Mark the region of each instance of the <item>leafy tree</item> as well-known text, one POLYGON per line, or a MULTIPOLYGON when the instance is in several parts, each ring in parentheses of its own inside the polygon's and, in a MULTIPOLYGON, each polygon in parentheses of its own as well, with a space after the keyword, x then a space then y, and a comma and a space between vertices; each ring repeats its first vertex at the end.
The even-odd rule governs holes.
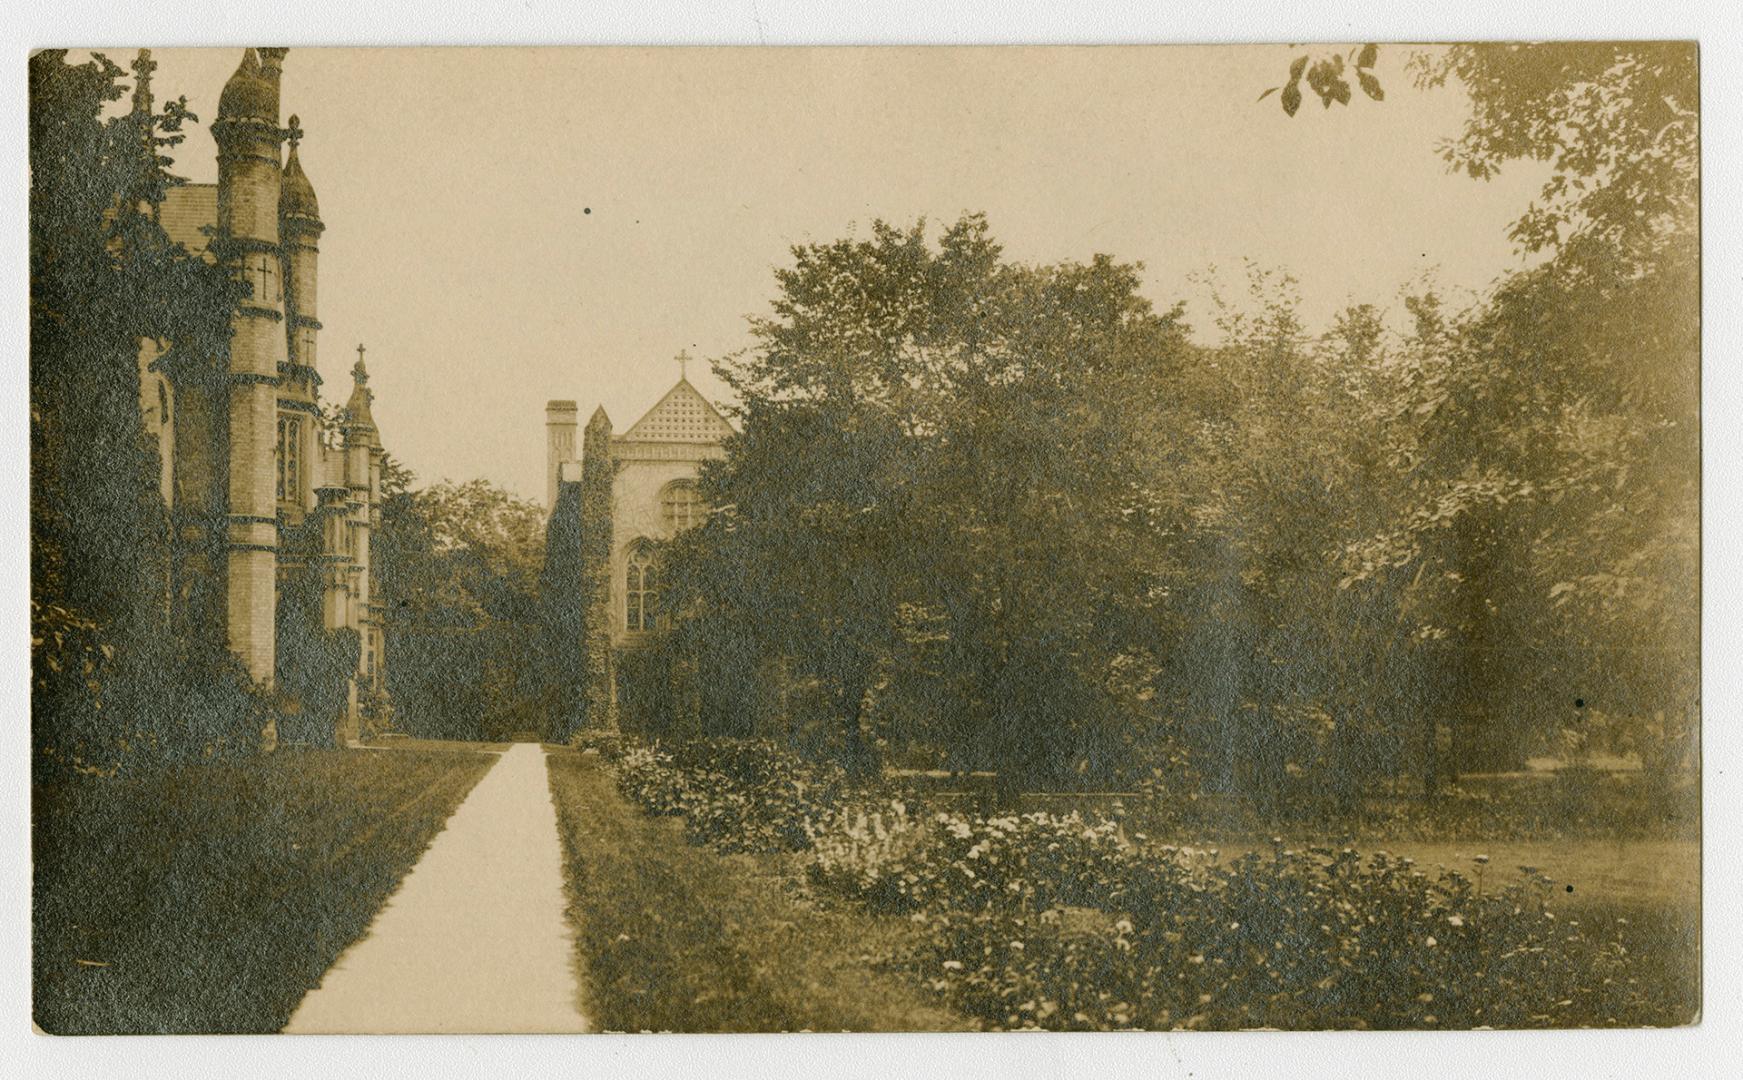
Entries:
MULTIPOLYGON (((143 341, 168 342, 163 364, 222 371, 228 351, 228 315, 243 287, 169 240, 156 221, 156 207, 176 178, 164 151, 178 145, 192 116, 180 98, 154 113, 142 92, 127 115, 104 117, 105 108, 123 95, 122 70, 100 53, 82 65, 67 65, 64 50, 43 50, 29 61, 33 657, 37 759, 105 770, 126 756, 201 755, 246 741, 259 720, 244 677, 213 635, 210 617, 171 624, 168 523, 157 490, 159 463, 142 425, 139 359, 143 341)), ((145 78, 152 62, 142 54, 134 71, 145 78)))
POLYGON ((1532 160, 1550 163, 1554 169, 1538 200, 1514 225, 1511 234, 1527 252, 1560 249, 1573 263, 1623 261, 1635 273, 1650 269, 1670 246, 1691 246, 1698 208, 1698 62, 1691 42, 1563 42, 1527 44, 1472 44, 1414 56, 1411 63, 1419 87, 1439 87, 1455 81, 1468 94, 1472 110, 1461 136, 1443 146, 1443 156, 1449 165, 1481 180, 1496 174, 1509 161, 1532 160))
POLYGON ((544 545, 543 509, 484 481, 442 482, 414 491, 412 474, 390 459, 384 462, 382 526, 372 543, 385 603, 384 630, 388 681, 398 720, 408 731, 440 738, 493 738, 546 729, 544 673, 529 658, 538 656, 541 640, 539 583, 544 545))
POLYGON ((1090 766, 1121 719, 1105 688, 1109 664, 1149 629, 1148 489, 1133 469, 1147 457, 1132 420, 1150 407, 1184 343, 1176 315, 1158 316, 1136 292, 1137 269, 1100 256, 1091 263, 1029 268, 1005 262, 983 219, 971 215, 945 230, 934 250, 921 223, 905 231, 877 222, 870 239, 796 248, 772 316, 752 324, 759 345, 722 370, 739 397, 743 434, 729 441, 727 460, 703 472, 704 493, 719 512, 674 547, 671 583, 684 616, 714 620, 711 642, 743 635, 823 691, 848 765, 870 767, 873 713, 921 715, 926 736, 953 749, 960 764, 998 764, 1009 777, 1057 781, 1060 772, 1090 766))
MULTIPOLYGON (((811 697, 835 754, 869 771, 878 740, 912 736, 947 748, 957 766, 993 766, 1012 785, 1123 775, 1133 762, 1190 760, 1200 782, 1281 813, 1331 797, 1348 812, 1366 791, 1410 777, 1429 795, 1466 771, 1517 767, 1529 753, 1608 742, 1668 769, 1687 757, 1696 709, 1698 458, 1693 52, 1687 46, 1483 46, 1424 54, 1417 82, 1459 81, 1472 96, 1472 118, 1446 159, 1478 178, 1524 157, 1554 162, 1555 175, 1512 233, 1539 260, 1466 311, 1449 310, 1431 289, 1404 296, 1401 313, 1357 303, 1319 334, 1301 324, 1288 278, 1256 273, 1246 303, 1217 301, 1212 346, 1189 345, 1180 309, 1158 314, 1138 295, 1138 269, 1107 258, 1035 268, 1007 262, 980 217, 966 217, 929 244, 923 225, 795 249, 770 316, 753 322, 756 345, 723 365, 743 429, 702 480, 716 514, 667 550, 673 641, 747 709, 758 707, 755 683, 778 666, 795 698, 811 697)), ((1285 109, 1299 107, 1301 79, 1327 103, 1350 101, 1348 79, 1379 101, 1374 47, 1293 64, 1285 109)))
POLYGON ((1428 637, 1438 641, 1459 727, 1477 724, 1455 747, 1464 766, 1516 763, 1534 737, 1588 723, 1578 710, 1589 706, 1627 721, 1628 737, 1651 758, 1680 757, 1664 747, 1692 729, 1698 618, 1693 589, 1698 565, 1698 317, 1696 68, 1693 46, 1674 43, 1463 45, 1414 60, 1421 86, 1460 81, 1473 101, 1465 132, 1444 149, 1449 163, 1483 179, 1513 159, 1549 160, 1553 176, 1511 232, 1523 250, 1548 255, 1547 262, 1505 280, 1487 301, 1468 313, 1447 314, 1424 302, 1418 308, 1419 342, 1391 399, 1389 432, 1398 479, 1392 524, 1351 547, 1354 582, 1409 577, 1428 637))

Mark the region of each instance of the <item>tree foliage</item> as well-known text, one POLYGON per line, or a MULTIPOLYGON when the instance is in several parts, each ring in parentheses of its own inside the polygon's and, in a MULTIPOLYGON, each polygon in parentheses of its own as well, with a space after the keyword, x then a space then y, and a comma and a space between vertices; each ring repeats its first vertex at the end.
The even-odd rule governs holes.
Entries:
MULTIPOLYGON (((1446 158, 1476 178, 1523 157, 1553 162, 1556 173, 1512 235, 1541 259, 1462 312, 1420 289, 1392 308, 1356 303, 1319 333, 1302 324, 1289 277, 1254 270, 1245 296, 1218 296, 1203 345, 1189 336, 1182 307, 1159 314, 1141 295, 1139 269, 1100 255, 1087 264, 1028 266, 1007 262, 980 216, 965 217, 930 242, 923 224, 794 249, 770 315, 754 321, 755 346, 721 365, 743 428, 702 482, 716 514, 669 551, 676 632, 700 655, 749 654, 748 672, 777 657, 848 764, 861 763, 878 740, 940 745, 957 766, 991 766, 1020 783, 1174 770, 1190 786, 1247 794, 1275 809, 1413 780, 1431 794, 1464 771, 1518 768, 1534 752, 1574 758, 1599 745, 1666 769, 1689 759, 1697 699, 1698 436, 1693 53, 1688 46, 1455 46, 1417 65, 1423 86, 1456 79, 1472 97, 1472 118, 1446 158)), ((1369 74, 1375 49, 1290 70, 1331 102, 1341 73, 1369 74)))
MULTIPOLYGON (((160 462, 142 424, 139 358, 144 340, 172 343, 164 362, 222 370, 228 350, 228 316, 242 287, 165 235, 154 216, 165 189, 178 183, 168 155, 194 117, 179 98, 153 114, 140 99, 131 113, 105 117, 106 107, 123 96, 122 69, 99 53, 80 66, 65 63, 65 50, 43 50, 29 59, 33 711, 37 761, 108 772, 124 761, 205 755, 250 744, 262 725, 261 704, 249 692, 247 678, 208 625, 192 630, 170 622, 170 530, 157 489, 160 462)), ((148 75, 150 61, 142 56, 135 74, 148 75)))
POLYGON ((1632 272, 1647 272, 1670 246, 1691 244, 1698 221, 1699 92, 1697 51, 1691 42, 1565 42, 1506 45, 1465 45, 1413 56, 1411 63, 1419 87, 1462 86, 1472 111, 1460 136, 1444 144, 1441 154, 1450 166, 1481 180, 1494 175, 1509 161, 1531 160, 1549 163, 1553 170, 1538 199, 1515 224, 1510 235, 1528 252, 1559 249, 1576 261, 1623 261, 1632 272))
POLYGON ((1334 103, 1347 106, 1352 101, 1351 74, 1364 94, 1375 101, 1384 100, 1383 88, 1372 70, 1378 57, 1378 45, 1369 43, 1340 52, 1333 52, 1317 58, 1311 54, 1297 55, 1290 63, 1287 80, 1283 84, 1265 89, 1258 98, 1261 102, 1276 92, 1286 114, 1294 117, 1303 102, 1301 83, 1305 80, 1327 110, 1334 103))
POLYGON ((546 674, 538 663, 542 637, 539 594, 544 545, 544 515, 540 507, 481 480, 458 483, 445 481, 414 490, 412 474, 390 458, 383 466, 381 530, 371 541, 385 604, 384 629, 387 678, 398 724, 409 732, 433 737, 475 739, 544 731, 548 692, 546 674))
POLYGON ((878 725, 910 725, 951 747, 958 764, 1001 762, 1013 773, 1044 776, 1107 753, 1119 716, 1105 678, 1126 630, 1145 621, 1153 582, 1151 500, 1132 470, 1146 451, 1137 419, 1150 399, 1131 389, 1163 378, 1185 347, 1175 315, 1156 313, 1137 293, 1138 269, 1101 256, 1089 263, 1030 268, 1005 261, 983 218, 970 215, 945 230, 934 249, 920 224, 901 230, 878 222, 870 238, 797 248, 773 316, 753 324, 758 346, 722 371, 739 396, 743 434, 730 441, 726 463, 703 471, 704 494, 721 512, 675 545, 669 579, 681 613, 700 621, 704 650, 747 637, 765 655, 782 657, 797 683, 814 688, 851 764, 863 766, 878 725))

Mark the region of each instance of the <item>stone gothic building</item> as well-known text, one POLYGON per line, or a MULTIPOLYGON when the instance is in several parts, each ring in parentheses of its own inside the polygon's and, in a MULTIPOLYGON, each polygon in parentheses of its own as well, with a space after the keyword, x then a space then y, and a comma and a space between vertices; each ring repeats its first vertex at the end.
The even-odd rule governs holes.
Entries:
MULTIPOLYGON (((228 358, 192 356, 168 341, 142 341, 139 361, 142 411, 162 460, 161 491, 173 527, 172 605, 193 624, 222 622, 228 643, 255 680, 338 704, 329 717, 307 719, 320 727, 335 721, 338 731, 267 731, 264 738, 356 739, 361 712, 380 697, 383 669, 381 622, 370 557, 370 536, 379 523, 381 446, 360 345, 347 405, 337 414, 323 412, 320 395, 317 261, 324 228, 313 186, 298 160, 299 122, 280 127, 280 91, 286 48, 249 48, 223 90, 211 129, 218 146, 218 183, 173 186, 155 211, 169 239, 229 269, 253 288, 232 314, 228 358), (357 655, 324 666, 310 658, 336 640, 357 655), (311 689, 309 678, 343 682, 311 689)), ((142 54, 134 107, 150 112, 149 54, 142 54)))
POLYGON ((730 425, 688 380, 683 376, 648 412, 619 436, 602 406, 593 413, 577 444, 577 409, 575 401, 550 401, 547 406, 547 501, 553 515, 552 544, 579 535, 579 551, 548 550, 547 559, 579 562, 581 680, 589 726, 646 730, 668 722, 673 712, 671 673, 653 668, 649 648, 660 628, 657 544, 702 521, 707 512, 696 483, 702 462, 724 457, 723 441, 734 432, 730 425), (578 518, 578 527, 565 534, 558 526, 562 514, 578 518))

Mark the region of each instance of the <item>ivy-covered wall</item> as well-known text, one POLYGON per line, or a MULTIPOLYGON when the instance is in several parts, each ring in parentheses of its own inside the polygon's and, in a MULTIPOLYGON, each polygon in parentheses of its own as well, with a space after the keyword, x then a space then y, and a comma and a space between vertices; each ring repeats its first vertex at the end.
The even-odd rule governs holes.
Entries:
POLYGON ((618 721, 612 687, 614 677, 611 638, 611 557, 614 465, 611 455, 611 422, 602 409, 596 412, 584 431, 582 476, 580 484, 580 548, 581 592, 586 606, 582 637, 583 721, 586 727, 616 731, 618 721))

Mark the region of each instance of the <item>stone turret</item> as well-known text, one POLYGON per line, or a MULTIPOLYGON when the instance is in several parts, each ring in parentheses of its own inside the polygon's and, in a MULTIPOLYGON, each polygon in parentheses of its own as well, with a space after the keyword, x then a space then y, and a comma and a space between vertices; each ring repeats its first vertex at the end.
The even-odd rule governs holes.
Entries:
POLYGON ((314 469, 310 467, 317 457, 319 375, 317 371, 317 276, 318 242, 323 231, 315 193, 298 159, 298 145, 303 133, 294 114, 288 121, 289 152, 281 174, 278 213, 281 238, 281 272, 284 283, 286 363, 281 372, 278 406, 282 414, 281 440, 295 442, 295 447, 286 449, 305 465, 293 473, 296 482, 281 493, 281 509, 290 524, 298 523, 313 501, 314 469))
POLYGON ((562 463, 578 461, 576 442, 577 424, 577 403, 571 400, 552 400, 547 403, 546 414, 547 438, 547 511, 554 509, 559 491, 562 463))
MULTIPOLYGON (((228 431, 227 626, 229 644, 258 684, 270 684, 274 678, 277 526, 276 487, 277 402, 280 368, 287 362, 281 262, 279 249, 280 145, 284 134, 278 126, 279 80, 286 49, 249 49, 223 91, 212 131, 218 147, 217 253, 233 274, 253 289, 233 313, 229 369, 228 431)), ((262 734, 268 746, 277 740, 271 728, 262 734)))
POLYGON ((371 538, 378 519, 381 463, 384 455, 371 407, 373 395, 367 385, 369 376, 363 359, 366 348, 358 346, 359 359, 353 368, 354 387, 344 413, 343 429, 346 483, 349 490, 347 505, 351 548, 348 626, 358 631, 360 641, 357 676, 359 686, 374 682, 381 647, 380 604, 376 602, 372 575, 371 538))

